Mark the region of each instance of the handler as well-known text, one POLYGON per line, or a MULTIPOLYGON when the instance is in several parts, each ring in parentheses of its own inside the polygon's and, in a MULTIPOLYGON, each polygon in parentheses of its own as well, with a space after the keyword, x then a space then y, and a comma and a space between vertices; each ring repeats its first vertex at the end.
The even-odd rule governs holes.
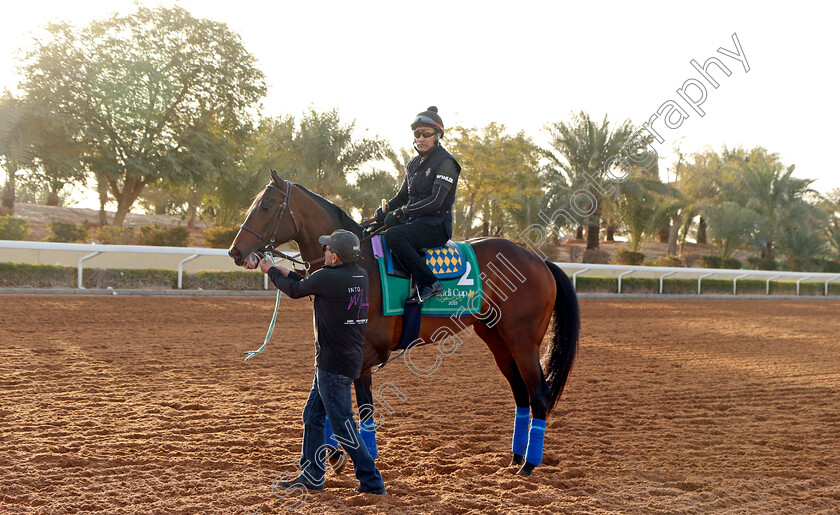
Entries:
POLYGON ((303 412, 304 432, 300 463, 302 471, 293 481, 279 483, 285 488, 299 484, 310 490, 323 490, 325 473, 324 462, 330 448, 325 445, 325 417, 329 417, 334 433, 352 459, 356 476, 361 482, 356 491, 381 495, 387 495, 383 480, 367 448, 362 442, 353 417, 350 386, 360 375, 363 362, 363 345, 368 313, 368 275, 356 262, 360 253, 360 242, 356 235, 344 230, 338 230, 329 235, 318 238, 325 253, 325 266, 306 278, 282 266, 273 265, 267 260, 260 261, 260 270, 267 274, 282 292, 294 299, 314 295, 314 319, 316 360, 313 384, 303 412))
POLYGON ((444 246, 452 235, 452 207, 455 199, 457 183, 461 168, 455 159, 440 143, 445 128, 436 106, 431 106, 417 114, 411 126, 414 138, 414 146, 418 153, 408 164, 404 180, 398 193, 389 201, 384 209, 378 208, 374 216, 379 223, 390 226, 383 234, 386 243, 415 280, 417 291, 406 302, 410 304, 420 303, 443 292, 442 286, 426 264, 424 256, 418 253, 419 249, 444 246))

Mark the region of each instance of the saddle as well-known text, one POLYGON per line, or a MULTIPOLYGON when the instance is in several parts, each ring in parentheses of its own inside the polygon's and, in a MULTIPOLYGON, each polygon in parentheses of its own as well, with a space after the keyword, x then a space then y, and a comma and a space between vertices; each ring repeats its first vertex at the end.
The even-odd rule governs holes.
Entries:
MULTIPOLYGON (((467 270, 467 261, 460 246, 449 240, 444 246, 428 249, 421 249, 417 251, 421 254, 425 254, 427 265, 434 275, 440 280, 457 278, 463 276, 467 270)), ((386 258, 385 268, 388 275, 408 279, 410 275, 386 244, 383 238, 378 238, 378 242, 381 247, 381 255, 386 258)), ((377 255, 376 248, 373 253, 377 255)))

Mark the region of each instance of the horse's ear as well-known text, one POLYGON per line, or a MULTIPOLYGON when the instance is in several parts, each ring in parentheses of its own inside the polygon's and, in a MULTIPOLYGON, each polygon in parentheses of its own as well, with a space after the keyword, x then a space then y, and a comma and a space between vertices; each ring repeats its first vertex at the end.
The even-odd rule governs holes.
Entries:
POLYGON ((278 187, 281 187, 283 181, 278 174, 274 169, 271 169, 270 172, 272 180, 275 182, 278 187))

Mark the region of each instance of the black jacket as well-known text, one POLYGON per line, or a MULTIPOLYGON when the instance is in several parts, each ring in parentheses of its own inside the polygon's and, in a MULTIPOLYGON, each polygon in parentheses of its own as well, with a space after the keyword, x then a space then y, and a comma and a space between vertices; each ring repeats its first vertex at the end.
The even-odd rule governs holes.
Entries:
POLYGON ((409 221, 417 221, 430 225, 444 225, 450 238, 452 234, 452 208, 456 194, 456 189, 461 167, 450 153, 440 145, 436 145, 425 154, 417 156, 409 162, 403 183, 397 195, 388 202, 388 211, 404 206, 409 221))
POLYGON ((321 369, 355 379, 360 376, 363 357, 364 336, 368 315, 368 277, 366 271, 353 262, 336 266, 325 266, 306 278, 295 272, 291 272, 285 278, 276 267, 269 269, 268 275, 279 289, 291 298, 298 298, 314 294, 314 320, 316 359, 316 366, 321 369))

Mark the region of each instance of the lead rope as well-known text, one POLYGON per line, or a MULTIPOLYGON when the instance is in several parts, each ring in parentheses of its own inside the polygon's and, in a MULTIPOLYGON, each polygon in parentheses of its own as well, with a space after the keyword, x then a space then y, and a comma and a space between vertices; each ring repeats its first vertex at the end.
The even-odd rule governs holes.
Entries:
MULTIPOLYGON (((263 352, 267 345, 271 337, 273 332, 278 311, 281 293, 278 288, 277 293, 274 311, 266 336, 264 342, 260 348, 254 351, 246 351, 242 354, 248 354, 244 361, 246 362, 254 356, 263 352)), ((265 254, 270 258, 273 265, 276 264, 270 251, 265 254)))
MULTIPOLYGON (((260 348, 254 351, 246 351, 242 354, 248 354, 244 361, 246 362, 256 355, 262 353, 265 349, 271 337, 273 332, 278 311, 281 293, 278 288, 274 311, 264 342, 260 348)), ((299 261, 281 252, 277 252, 280 256, 290 261, 304 265, 305 274, 308 278, 311 264, 325 260, 322 258, 312 261, 299 261)), ((269 257, 273 265, 276 264, 272 253, 274 239, 271 243, 257 253, 263 254, 269 257)), ((380 228, 360 241, 364 241, 369 239, 388 228, 388 225, 380 228)), ((401 353, 380 365, 374 373, 379 370, 391 361, 400 357, 405 352, 405 348, 401 353)), ((309 301, 314 301, 311 295, 309 301)))

